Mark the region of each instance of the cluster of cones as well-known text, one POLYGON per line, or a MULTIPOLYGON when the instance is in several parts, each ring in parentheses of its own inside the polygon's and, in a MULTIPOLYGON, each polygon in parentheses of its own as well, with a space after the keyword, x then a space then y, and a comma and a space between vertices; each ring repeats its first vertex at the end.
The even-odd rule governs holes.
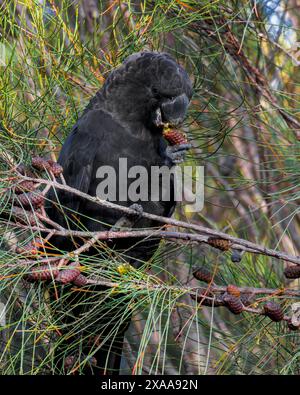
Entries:
MULTIPOLYGON (((16 170, 19 175, 30 177, 32 180, 22 180, 14 186, 15 193, 11 213, 15 221, 27 225, 35 226, 40 224, 41 217, 46 216, 44 208, 45 199, 43 192, 37 190, 39 184, 33 180, 39 177, 41 172, 46 172, 54 177, 60 176, 63 170, 61 166, 56 162, 39 157, 33 157, 31 166, 20 165, 16 170)), ((45 263, 39 263, 38 258, 42 249, 45 251, 48 240, 36 239, 24 246, 17 246, 16 252, 26 258, 30 257, 36 259, 36 265, 32 268, 31 273, 27 274, 27 280, 32 281, 45 281, 54 280, 63 284, 71 283, 77 286, 83 286, 88 283, 85 276, 81 274, 79 263, 69 262, 69 259, 62 259, 50 260, 45 263)), ((253 295, 243 292, 235 285, 228 285, 226 291, 222 293, 218 292, 216 296, 210 287, 196 295, 190 295, 204 306, 225 306, 230 311, 235 314, 239 314, 246 310, 253 302, 253 295)), ((279 304, 273 301, 267 301, 259 313, 269 317, 274 322, 286 321, 288 326, 292 330, 296 330, 300 329, 300 323, 295 325, 290 318, 284 316, 283 310, 279 304)), ((171 145, 182 144, 187 142, 186 137, 180 132, 172 130, 166 130, 163 135, 171 145)), ((207 240, 209 245, 222 251, 227 251, 231 249, 232 244, 230 241, 216 237, 211 237, 207 240)), ((208 284, 215 285, 213 281, 213 276, 204 268, 199 268, 193 273, 195 278, 208 284)), ((300 278, 300 265, 293 265, 285 268, 284 273, 287 279, 292 279, 300 278)))
MULTIPOLYGON (((39 178, 42 172, 46 172, 55 177, 61 176, 63 169, 57 162, 39 157, 32 157, 31 166, 19 165, 16 170, 18 176, 19 175, 30 177, 33 180, 22 180, 15 185, 11 211, 11 215, 15 222, 32 226, 39 226, 43 219, 46 215, 44 207, 45 199, 43 192, 38 189, 39 184, 35 179, 39 178)), ((16 247, 16 252, 23 258, 32 258, 36 260, 36 264, 32 268, 30 273, 26 275, 26 279, 30 281, 43 281, 54 280, 63 284, 71 283, 77 286, 82 286, 86 284, 87 280, 85 276, 81 274, 79 264, 70 263, 67 259, 62 259, 50 260, 43 264, 38 261, 42 253, 47 250, 47 246, 48 240, 44 239, 36 238, 28 244, 16 247)))
POLYGON ((57 282, 64 284, 71 284, 78 286, 83 286, 87 284, 87 278, 81 274, 80 269, 80 265, 78 264, 75 265, 66 260, 63 264, 67 268, 63 269, 61 259, 53 262, 41 265, 34 266, 30 273, 26 275, 26 279, 30 281, 43 281, 54 280, 57 282))
POLYGON ((33 180, 38 177, 42 171, 46 171, 56 177, 62 174, 63 169, 59 164, 51 160, 46 160, 40 157, 33 157, 32 160, 31 166, 27 166, 23 164, 19 165, 16 170, 17 176, 20 175, 32 178, 32 180, 22 180, 15 185, 14 190, 13 206, 11 212, 12 216, 16 221, 26 225, 32 225, 30 226, 38 225, 39 222, 35 213, 43 214, 43 211, 45 200, 43 193, 37 190, 39 184, 33 180))
MULTIPOLYGON (((204 267, 196 269, 193 274, 197 280, 205 282, 211 286, 204 290, 200 293, 195 295, 191 295, 191 297, 204 306, 216 307, 223 306, 225 307, 234 314, 240 314, 244 311, 250 311, 246 308, 256 302, 253 299, 254 294, 243 292, 234 284, 227 285, 226 291, 215 295, 213 291, 215 285, 213 275, 204 267)), ((286 317, 281 306, 277 303, 273 301, 267 301, 263 306, 262 310, 259 311, 261 315, 265 315, 275 322, 286 321, 287 325, 290 330, 300 330, 300 322, 294 322, 290 317, 286 317)), ((291 269, 299 269, 299 266, 294 266, 286 269, 290 275, 291 271, 293 274, 298 273, 298 277, 300 277, 299 271, 291 269)))

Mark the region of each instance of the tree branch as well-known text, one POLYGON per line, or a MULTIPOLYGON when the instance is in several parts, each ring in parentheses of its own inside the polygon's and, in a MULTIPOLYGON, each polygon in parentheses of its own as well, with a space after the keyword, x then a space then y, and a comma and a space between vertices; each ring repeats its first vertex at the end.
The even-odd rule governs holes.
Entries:
MULTIPOLYGON (((271 249, 246 240, 234 237, 220 231, 217 231, 203 226, 174 219, 143 212, 142 217, 156 221, 161 223, 183 228, 194 230, 209 237, 215 237, 230 241, 234 246, 235 249, 242 249, 249 252, 269 256, 291 262, 300 266, 300 257, 292 256, 284 252, 271 249)), ((55 181, 40 179, 36 179, 19 175, 25 180, 38 182, 42 184, 50 185, 55 188, 71 193, 101 206, 117 210, 127 214, 136 214, 135 210, 130 208, 106 201, 95 196, 91 196, 66 185, 63 185, 55 181)), ((109 238, 130 237, 149 237, 149 231, 130 231, 125 235, 119 232, 110 232, 109 237, 105 231, 102 237, 105 239, 109 238)), ((169 232, 165 235, 171 238, 178 238, 186 240, 193 240, 200 242, 207 242, 207 238, 197 235, 174 232, 169 232)))

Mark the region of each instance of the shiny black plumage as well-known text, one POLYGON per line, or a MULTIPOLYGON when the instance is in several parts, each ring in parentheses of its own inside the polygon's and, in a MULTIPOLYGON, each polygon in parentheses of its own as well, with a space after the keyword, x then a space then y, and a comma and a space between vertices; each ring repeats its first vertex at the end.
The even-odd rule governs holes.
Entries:
MULTIPOLYGON (((90 102, 63 145, 58 161, 64 168, 63 174, 67 184, 95 197, 97 186, 102 179, 96 178, 97 168, 109 165, 118 170, 120 158, 127 158, 128 168, 137 165, 142 165, 150 172, 151 166, 174 165, 166 153, 167 144, 162 135, 163 123, 177 125, 183 122, 192 93, 191 83, 187 74, 169 55, 164 53, 145 52, 132 55, 118 68, 111 72, 102 88, 90 102)), ((49 217, 63 226, 77 229, 76 222, 79 218, 80 227, 93 231, 107 230, 117 222, 123 214, 119 211, 111 210, 79 198, 75 195, 60 191, 51 190, 47 198, 55 203, 49 205, 47 210, 49 217), (64 208, 62 213, 57 204, 57 198, 64 208), (77 213, 75 221, 73 213, 77 213)), ((135 239, 131 240, 120 239, 113 246, 118 250, 126 249, 128 261, 137 267, 140 261, 147 261, 156 250, 159 240, 149 240, 142 242, 135 239)), ((172 215, 175 205, 172 193, 169 201, 119 201, 117 192, 116 203, 128 206, 138 202, 145 212, 166 216, 172 215)), ((69 240, 58 238, 54 242, 60 248, 70 250, 74 249, 73 243, 69 240)), ((133 226, 140 228, 147 228, 159 225, 142 217, 133 226)), ((123 335, 127 325, 120 329, 120 335, 116 342, 120 353, 123 335)), ((119 357, 108 363, 108 367, 118 369, 119 357)), ((133 180, 128 180, 128 187, 133 180)), ((91 256, 96 251, 89 251, 91 256)))

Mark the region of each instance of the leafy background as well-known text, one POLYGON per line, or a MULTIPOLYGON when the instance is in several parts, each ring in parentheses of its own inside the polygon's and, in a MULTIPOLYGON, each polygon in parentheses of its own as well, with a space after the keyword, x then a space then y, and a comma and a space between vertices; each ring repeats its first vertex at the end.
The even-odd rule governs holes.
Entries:
MULTIPOLYGON (((191 213, 181 204, 176 211, 176 217, 195 222, 294 255, 300 255, 299 170, 300 142, 298 32, 300 20, 299 0, 245 1, 101 1, 93 0, 71 1, 35 0, 13 1, 0 0, 0 105, 1 157, 9 156, 14 163, 29 162, 33 154, 48 155, 52 152, 58 153, 63 142, 83 109, 102 84, 109 72, 131 54, 141 50, 168 51, 187 69, 194 83, 194 96, 184 128, 194 146, 186 162, 205 166, 205 205, 200 213, 191 213)), ((161 373, 210 374, 299 374, 299 333, 288 331, 284 325, 245 313, 237 318, 224 309, 200 307, 190 297, 183 287, 197 285, 191 276, 194 265, 206 266, 213 271, 219 285, 233 284, 260 287, 300 286, 298 280, 287 282, 282 275, 284 262, 262 255, 244 254, 240 263, 232 262, 230 252, 223 253, 207 246, 163 241, 150 270, 143 269, 120 275, 115 268, 126 259, 121 256, 112 261, 103 259, 91 262, 83 255, 81 263, 89 275, 106 267, 105 276, 111 281, 119 281, 134 314, 123 351, 122 372, 137 374, 161 373), (145 282, 145 288, 137 290, 130 285, 134 279, 145 282)), ((53 371, 53 349, 61 340, 59 323, 54 321, 44 285, 24 285, 22 278, 27 269, 18 267, 19 255, 6 247, 17 239, 25 243, 37 233, 9 227, 1 219, 0 284, 0 299, 7 312, 1 315, 1 346, 0 367, 3 374, 36 374, 53 371)), ((8 169, 1 159, 1 208, 8 211, 8 169)), ((90 303, 100 311, 102 307, 97 295, 89 297, 90 303)), ((283 299, 283 306, 287 312, 293 300, 283 299)), ((85 322, 96 319, 92 313, 85 322)))

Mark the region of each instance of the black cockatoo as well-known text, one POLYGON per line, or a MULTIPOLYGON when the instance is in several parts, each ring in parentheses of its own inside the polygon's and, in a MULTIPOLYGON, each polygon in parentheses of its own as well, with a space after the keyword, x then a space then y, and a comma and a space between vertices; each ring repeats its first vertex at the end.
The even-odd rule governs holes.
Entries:
MULTIPOLYGON (((123 64, 110 73, 103 86, 90 102, 63 145, 58 161, 63 168, 63 174, 67 185, 96 197, 100 180, 97 176, 97 170, 103 166, 112 166, 118 175, 120 158, 126 158, 128 169, 137 165, 142 166, 150 172, 152 166, 172 166, 181 160, 188 145, 169 146, 163 136, 164 125, 178 127, 184 120, 192 94, 192 84, 186 72, 169 54, 154 52, 141 52, 129 56, 123 64)), ((80 227, 92 231, 108 230, 122 220, 122 212, 102 207, 75 195, 58 190, 50 190, 48 197, 49 201, 47 211, 50 218, 63 226, 78 229, 76 221, 80 222, 80 227)), ((108 332, 118 318, 118 312, 113 310, 103 314, 105 307, 101 311, 102 316, 106 318, 96 320, 92 331, 97 332, 97 321, 100 328, 104 321, 106 330, 102 330, 99 350, 95 355, 97 366, 109 373, 118 373, 124 333, 128 326, 128 321, 119 326, 118 332, 110 340, 108 332)), ((119 251, 126 250, 127 261, 137 268, 140 263, 149 260, 159 245, 159 239, 148 239, 144 241, 133 239, 120 239, 113 244, 113 248, 119 251)), ((136 208, 138 212, 141 207, 146 212, 163 216, 171 216, 175 207, 174 195, 172 192, 168 201, 151 201, 150 197, 145 201, 132 202, 129 198, 124 202, 118 199, 118 184, 115 203, 136 208)), ((88 307, 79 307, 75 296, 68 299, 67 307, 59 307, 58 311, 67 310, 67 326, 71 329, 72 321, 84 313, 88 307)), ((159 224, 137 215, 132 223, 132 227, 147 228, 156 226, 159 224)), ((58 237, 53 244, 64 250, 74 250, 73 241, 58 237)), ((98 252, 94 249, 89 251, 89 260, 98 252)), ((61 351, 58 356, 63 360, 67 356, 61 351)), ((128 188, 133 180, 128 179, 128 188)), ((75 342, 75 335, 69 340, 75 342)))

